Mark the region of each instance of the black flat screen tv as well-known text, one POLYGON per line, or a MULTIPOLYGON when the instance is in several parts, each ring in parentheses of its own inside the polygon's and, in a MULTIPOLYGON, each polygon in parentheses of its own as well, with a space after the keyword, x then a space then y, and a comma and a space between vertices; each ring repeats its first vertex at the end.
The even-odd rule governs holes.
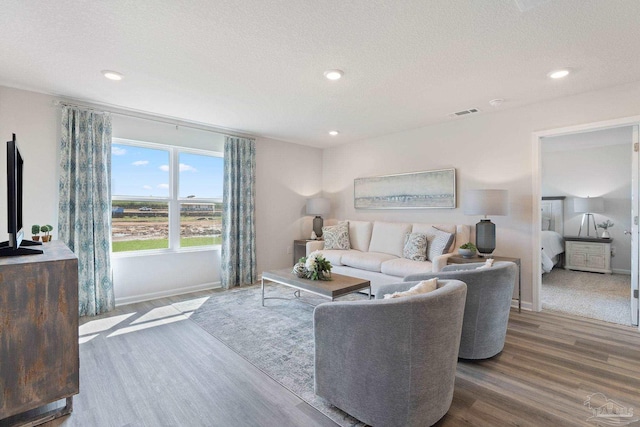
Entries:
POLYGON ((16 142, 16 136, 14 133, 11 140, 7 142, 7 216, 9 240, 5 242, 0 242, 0 257, 36 254, 43 254, 42 250, 34 248, 29 248, 26 246, 32 246, 41 245, 41 243, 23 239, 24 234, 22 218, 23 210, 23 173, 24 163, 16 142))

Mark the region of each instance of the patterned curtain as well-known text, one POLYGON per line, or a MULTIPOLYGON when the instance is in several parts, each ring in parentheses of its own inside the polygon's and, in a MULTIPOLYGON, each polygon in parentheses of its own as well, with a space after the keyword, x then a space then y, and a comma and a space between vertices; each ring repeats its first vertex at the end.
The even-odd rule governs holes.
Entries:
POLYGON ((59 236, 78 257, 79 281, 79 316, 95 315, 114 309, 115 303, 110 262, 111 243, 111 117, 106 113, 84 110, 73 107, 63 106, 61 128, 61 152, 59 194, 59 236))
POLYGON ((227 289, 231 287, 254 283, 257 279, 256 268, 255 217, 254 209, 255 195, 255 140, 226 136, 224 150, 224 165, 222 231, 221 278, 223 288, 227 289))

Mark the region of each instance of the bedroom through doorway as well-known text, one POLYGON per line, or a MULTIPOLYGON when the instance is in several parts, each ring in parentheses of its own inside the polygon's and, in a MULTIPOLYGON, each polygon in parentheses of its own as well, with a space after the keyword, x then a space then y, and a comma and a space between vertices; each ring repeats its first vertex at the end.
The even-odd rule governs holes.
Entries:
POLYGON ((623 325, 632 326, 631 305, 632 241, 632 172, 633 126, 617 127, 541 138, 541 267, 542 273, 540 295, 542 310, 546 310, 596 319, 623 325))

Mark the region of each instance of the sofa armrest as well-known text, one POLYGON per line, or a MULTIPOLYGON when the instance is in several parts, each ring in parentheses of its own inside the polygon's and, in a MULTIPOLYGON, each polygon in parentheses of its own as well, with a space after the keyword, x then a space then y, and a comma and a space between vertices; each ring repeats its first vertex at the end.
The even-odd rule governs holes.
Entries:
POLYGON ((310 241, 306 243, 306 256, 308 256, 313 252, 317 250, 322 250, 324 247, 324 241, 322 240, 313 240, 315 241, 310 241))
POLYGON ((457 253, 453 252, 445 254, 435 257, 432 261, 432 271, 434 272, 438 272, 440 271, 447 266, 448 258, 449 258, 457 253))

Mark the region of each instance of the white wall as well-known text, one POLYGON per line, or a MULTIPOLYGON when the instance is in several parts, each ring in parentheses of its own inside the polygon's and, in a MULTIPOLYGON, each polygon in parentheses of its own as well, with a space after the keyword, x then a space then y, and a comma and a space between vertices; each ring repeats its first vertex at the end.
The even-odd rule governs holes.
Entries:
POLYGON ((256 173, 256 205, 257 215, 256 222, 258 271, 287 267, 293 265, 292 245, 294 239, 309 238, 312 228, 312 217, 306 216, 305 209, 306 199, 321 194, 322 158, 322 150, 309 147, 261 138, 256 141, 257 158, 256 173))
POLYGON ((54 226, 53 239, 57 239, 57 200, 58 188, 57 169, 59 161, 58 150, 60 110, 53 105, 53 98, 49 96, 0 86, 0 241, 8 240, 6 202, 6 147, 5 142, 11 139, 12 133, 16 134, 18 145, 24 161, 23 216, 23 224, 26 239, 31 239, 31 224, 50 224, 54 226))
MULTIPOLYGON (((308 235, 311 229, 309 217, 303 216, 306 197, 320 193, 322 152, 318 149, 267 139, 257 139, 257 167, 256 214, 258 271, 289 266, 292 262, 292 255, 287 253, 294 240, 308 235)), ((30 229, 31 224, 51 223, 57 231, 58 146, 60 119, 60 107, 53 106, 54 97, 0 86, 0 140, 7 141, 15 132, 25 162, 24 225, 30 229)), ((114 256, 112 262, 116 300, 119 304, 140 300, 185 292, 218 285, 220 280, 220 254, 218 250, 135 256, 114 256)), ((222 150, 224 138, 220 134, 146 120, 113 114, 113 137, 155 142, 211 150, 222 150)), ((0 175, 0 240, 7 240, 6 217, 6 175, 3 171, 0 175)), ((6 150, 0 151, 0 170, 4 170, 6 150)), ((53 231, 53 238, 57 239, 57 232, 53 231)))
MULTIPOLYGON (((542 196, 566 196, 564 209, 565 235, 578 235, 583 214, 574 212, 573 204, 575 197, 600 197, 604 198, 605 212, 594 216, 597 224, 609 219, 616 225, 608 230, 614 240, 611 246, 616 248, 616 255, 611 260, 612 270, 621 273, 631 273, 631 237, 624 235, 624 230, 631 230, 631 156, 632 148, 630 134, 628 144, 613 145, 605 147, 586 148, 567 151, 542 152, 542 179, 541 192, 542 196)), ((552 144, 554 141, 546 141, 542 144, 552 144)), ((594 231, 591 227, 590 235, 594 235, 594 231)), ((582 236, 587 232, 583 229, 582 236)), ((603 229, 598 229, 599 235, 603 229)))
POLYGON ((332 200, 333 216, 346 219, 439 222, 474 224, 481 218, 464 216, 461 208, 449 210, 387 210, 375 211, 355 210, 353 206, 353 178, 387 174, 455 167, 457 172, 458 206, 465 190, 479 188, 501 188, 509 190, 510 212, 508 216, 491 218, 497 227, 497 255, 512 256, 522 258, 523 300, 528 307, 532 300, 533 265, 531 255, 533 226, 532 219, 534 162, 532 136, 533 132, 636 115, 640 114, 640 84, 636 83, 600 91, 582 94, 519 108, 482 114, 427 127, 326 149, 323 158, 323 190, 332 200))

